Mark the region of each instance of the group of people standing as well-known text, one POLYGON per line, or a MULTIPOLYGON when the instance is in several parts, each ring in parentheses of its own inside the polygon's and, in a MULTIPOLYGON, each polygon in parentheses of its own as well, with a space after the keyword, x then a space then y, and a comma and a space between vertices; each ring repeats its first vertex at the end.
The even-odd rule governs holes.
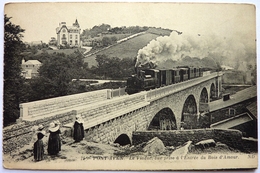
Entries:
MULTIPOLYGON (((58 121, 53 121, 55 122, 51 122, 48 129, 49 138, 48 139, 47 151, 49 155, 58 155, 58 154, 61 150, 61 138, 60 136, 61 132, 60 127, 61 129, 61 123, 58 121)), ((34 140, 35 136, 37 136, 37 141, 34 142, 33 147, 34 160, 36 161, 40 161, 43 160, 44 152, 44 145, 43 138, 48 135, 46 135, 46 132, 43 125, 39 125, 34 135, 32 140, 34 140)), ((76 115, 76 121, 75 121, 73 126, 74 130, 73 137, 75 141, 76 142, 80 142, 84 137, 84 131, 83 122, 80 115, 76 115)))

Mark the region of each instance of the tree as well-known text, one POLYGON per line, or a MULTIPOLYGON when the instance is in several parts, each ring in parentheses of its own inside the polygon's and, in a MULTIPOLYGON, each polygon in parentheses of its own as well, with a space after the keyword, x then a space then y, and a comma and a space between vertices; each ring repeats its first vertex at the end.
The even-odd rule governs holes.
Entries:
POLYGON ((4 19, 4 126, 5 126, 15 121, 19 116, 19 105, 24 99, 23 94, 24 79, 21 75, 21 64, 22 58, 21 52, 26 48, 21 39, 23 37, 22 33, 25 31, 19 25, 15 25, 10 21, 11 17, 7 17, 5 14, 4 19))
POLYGON ((125 78, 134 73, 134 68, 135 62, 130 58, 119 59, 118 57, 111 57, 111 58, 103 54, 102 55, 98 55, 96 56, 96 60, 98 64, 95 70, 95 73, 99 75, 101 78, 110 79, 121 79, 125 78))
POLYGON ((112 44, 115 43, 116 43, 117 39, 117 37, 113 36, 111 38, 112 44))
POLYGON ((106 47, 107 46, 111 45, 112 43, 111 39, 108 37, 103 37, 102 40, 102 45, 106 47))
POLYGON ((74 79, 84 78, 88 69, 87 65, 83 61, 83 56, 78 52, 74 52, 74 53, 66 56, 64 53, 59 53, 48 55, 44 55, 48 57, 48 58, 44 60, 42 65, 39 69, 39 75, 37 78, 31 79, 30 84, 34 89, 31 93, 29 101, 32 101, 41 99, 45 99, 54 97, 63 96, 70 94, 70 82, 74 79))

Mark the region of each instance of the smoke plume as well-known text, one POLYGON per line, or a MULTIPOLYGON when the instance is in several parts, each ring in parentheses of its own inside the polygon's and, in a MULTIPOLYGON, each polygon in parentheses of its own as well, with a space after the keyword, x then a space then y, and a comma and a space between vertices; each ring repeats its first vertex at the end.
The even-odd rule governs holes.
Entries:
POLYGON ((232 67, 236 69, 246 70, 248 64, 254 64, 256 60, 254 56, 252 55, 255 49, 246 47, 244 43, 238 38, 231 38, 222 37, 214 35, 193 34, 178 34, 177 32, 173 31, 170 36, 164 36, 159 37, 152 41, 146 46, 138 51, 137 59, 136 63, 136 67, 144 66, 145 64, 150 63, 154 64, 157 66, 160 64, 166 63, 170 60, 175 61, 179 61, 186 57, 197 58, 201 59, 207 57, 212 59, 218 64, 232 67))

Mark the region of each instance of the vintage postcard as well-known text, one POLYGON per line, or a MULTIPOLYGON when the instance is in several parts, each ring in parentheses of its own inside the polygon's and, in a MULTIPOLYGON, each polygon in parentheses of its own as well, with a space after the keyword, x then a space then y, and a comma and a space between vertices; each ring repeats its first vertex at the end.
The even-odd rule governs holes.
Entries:
POLYGON ((256 169, 258 165, 257 109, 256 20, 256 7, 252 4, 174 3, 167 2, 161 3, 145 2, 93 3, 27 3, 5 3, 4 16, 4 76, 3 129, 3 165, 5 169, 62 170, 198 170, 256 169))

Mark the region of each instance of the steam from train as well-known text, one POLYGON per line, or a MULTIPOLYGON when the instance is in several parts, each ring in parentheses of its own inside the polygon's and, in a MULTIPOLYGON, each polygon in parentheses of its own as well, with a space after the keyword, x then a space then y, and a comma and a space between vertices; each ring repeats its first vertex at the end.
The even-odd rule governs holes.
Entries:
POLYGON ((174 31, 168 36, 161 36, 152 41, 146 46, 138 51, 137 59, 135 67, 139 67, 148 63, 154 64, 154 66, 158 66, 159 64, 163 64, 166 60, 170 60, 177 61, 187 56, 192 58, 196 57, 201 59, 206 57, 210 57, 221 65, 226 65, 234 68, 246 71, 247 64, 254 64, 256 60, 252 52, 255 52, 255 49, 250 50, 243 44, 239 38, 231 38, 221 37, 214 35, 192 34, 185 33, 179 34, 174 31))

